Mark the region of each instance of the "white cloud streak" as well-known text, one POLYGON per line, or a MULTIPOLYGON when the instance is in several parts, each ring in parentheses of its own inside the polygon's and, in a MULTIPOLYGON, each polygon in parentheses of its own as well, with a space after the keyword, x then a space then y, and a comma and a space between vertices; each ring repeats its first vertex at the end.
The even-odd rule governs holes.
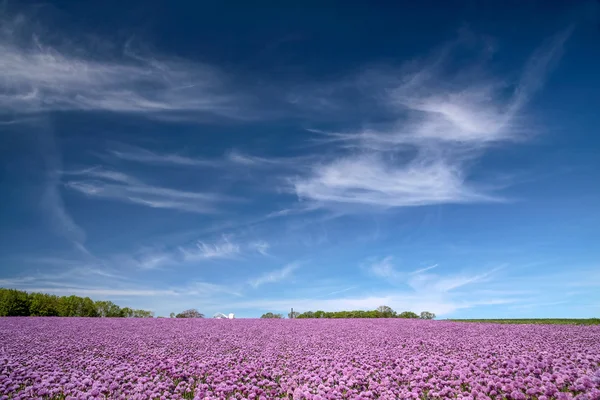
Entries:
POLYGON ((302 171, 290 181, 292 190, 301 200, 336 209, 351 206, 364 207, 401 207, 497 201, 504 199, 490 192, 494 185, 483 186, 472 180, 469 167, 491 145, 525 139, 535 129, 527 125, 523 110, 532 96, 541 89, 548 73, 561 57, 564 45, 572 31, 568 30, 553 38, 536 50, 527 63, 519 81, 514 85, 500 79, 486 77, 474 68, 465 68, 469 73, 450 73, 444 68, 451 51, 457 44, 448 45, 432 65, 420 65, 413 74, 401 68, 395 76, 385 73, 371 72, 358 80, 395 122, 384 129, 368 128, 348 133, 325 133, 326 138, 322 143, 337 146, 339 151, 327 160, 313 165, 308 174, 302 171))
POLYGON ((37 145, 36 151, 40 153, 43 162, 44 174, 44 182, 40 199, 41 210, 44 216, 49 222, 53 230, 67 240, 79 251, 85 254, 90 254, 85 246, 86 234, 84 230, 77 224, 68 211, 63 199, 61 191, 62 167, 61 153, 52 131, 48 129, 44 121, 40 121, 32 120, 31 132, 36 132, 35 141, 37 145))
POLYGON ((485 272, 476 274, 457 274, 444 276, 431 273, 423 273, 413 274, 407 279, 406 283, 417 292, 437 294, 444 294, 460 288, 467 285, 487 281, 501 268, 495 268, 485 272))
POLYGON ((207 243, 202 241, 198 241, 193 248, 185 248, 181 247, 180 250, 184 257, 184 260, 189 261, 193 261, 215 259, 229 259, 238 257, 240 255, 241 251, 240 245, 232 242, 228 237, 224 235, 221 240, 221 241, 213 243, 207 243))
POLYGON ((366 264, 368 272, 377 277, 382 278, 393 284, 404 284, 409 286, 414 292, 423 293, 428 293, 433 296, 442 296, 447 294, 452 291, 471 284, 484 282, 490 280, 496 272, 502 269, 502 267, 497 267, 482 273, 471 274, 461 273, 457 273, 445 275, 432 273, 431 270, 437 268, 437 264, 409 272, 397 269, 392 256, 388 256, 379 260, 372 260, 366 264))
POLYGON ((327 164, 314 168, 313 176, 294 181, 294 188, 299 198, 310 200, 323 204, 350 204, 368 206, 399 207, 454 203, 465 203, 494 200, 491 196, 480 193, 466 182, 463 171, 459 167, 441 159, 422 160, 413 162, 409 165, 399 166, 387 161, 379 154, 370 154, 337 159, 327 164))
POLYGON ((257 278, 248 281, 248 284, 253 287, 256 288, 265 284, 269 284, 279 282, 287 279, 291 277, 294 272, 299 268, 299 264, 295 263, 291 263, 280 269, 271 271, 262 275, 257 278))
POLYGON ((419 274, 428 271, 437 267, 438 265, 439 264, 435 264, 433 265, 419 269, 418 269, 414 271, 410 273, 412 274, 419 274))
POLYGON ((381 260, 373 262, 370 266, 370 271, 375 275, 379 277, 386 278, 397 278, 400 274, 395 268, 393 264, 393 257, 389 256, 381 260))
POLYGON ((235 93, 224 74, 209 65, 168 58, 136 54, 127 45, 122 57, 118 59, 88 52, 84 53, 67 45, 51 46, 44 43, 45 31, 32 32, 31 27, 40 25, 22 15, 12 18, 0 14, 4 28, 0 33, 0 105, 3 110, 22 113, 33 113, 57 110, 83 110, 117 112, 190 119, 206 114, 236 118, 244 118, 239 106, 243 97, 235 93))
POLYGON ((306 164, 315 157, 304 156, 284 158, 268 157, 262 157, 254 155, 245 154, 236 149, 228 150, 222 158, 207 158, 187 156, 177 153, 159 153, 142 148, 133 146, 120 146, 120 148, 109 150, 111 156, 121 160, 146 164, 159 165, 170 165, 194 167, 224 168, 241 166, 246 167, 260 168, 276 166, 282 168, 295 168, 300 164, 306 164))
POLYGON ((142 148, 127 146, 127 148, 122 150, 110 150, 109 153, 115 157, 123 160, 141 163, 161 165, 201 166, 211 167, 219 167, 222 163, 216 160, 209 160, 198 158, 189 157, 184 155, 170 153, 163 154, 150 151, 142 148))
POLYGON ((249 247, 253 249, 260 254, 264 256, 268 256, 270 255, 268 252, 270 245, 269 243, 265 241, 259 240, 260 241, 256 241, 249 243, 249 247))
POLYGON ((170 209, 195 213, 217 213, 217 203, 224 201, 235 201, 231 198, 213 193, 194 192, 179 190, 146 184, 135 178, 121 172, 108 170, 97 167, 78 171, 69 171, 64 174, 71 176, 83 176, 89 179, 72 179, 65 182, 66 187, 90 197, 110 199, 137 204, 153 208, 170 209))

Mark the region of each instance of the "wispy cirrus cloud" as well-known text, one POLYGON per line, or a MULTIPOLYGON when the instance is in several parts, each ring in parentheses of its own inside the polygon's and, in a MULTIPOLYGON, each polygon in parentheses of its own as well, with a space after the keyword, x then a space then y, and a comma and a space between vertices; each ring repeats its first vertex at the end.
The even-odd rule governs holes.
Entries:
POLYGON ((282 168, 296 168, 300 165, 307 164, 316 158, 311 156, 281 157, 263 157, 244 153, 236 149, 228 150, 222 157, 210 158, 187 155, 180 153, 176 153, 158 152, 139 147, 127 145, 120 145, 119 147, 108 151, 109 155, 120 160, 153 165, 170 165, 194 167, 206 167, 220 169, 239 166, 259 168, 270 167, 276 166, 282 168))
POLYGON ((188 212, 199 213, 213 213, 218 212, 217 203, 224 201, 235 201, 235 199, 219 194, 187 191, 146 184, 132 176, 118 171, 107 170, 99 167, 75 171, 66 171, 65 175, 72 177, 65 182, 66 187, 90 197, 110 199, 125 202, 142 205, 147 207, 163 209, 171 209, 188 212), (86 179, 74 179, 81 176, 86 179))
POLYGON ((240 106, 245 101, 244 96, 237 92, 225 74, 210 65, 154 55, 143 55, 132 50, 130 45, 125 44, 123 53, 117 57, 100 54, 91 51, 100 46, 89 46, 86 52, 69 44, 69 40, 57 41, 58 32, 53 31, 53 46, 45 42, 46 32, 31 16, 1 13, 0 17, 5 29, 0 31, 0 73, 3 78, 0 82, 0 105, 3 110, 20 113, 33 113, 57 110, 83 110, 138 114, 155 117, 197 119, 199 115, 213 115, 239 119, 245 115, 240 106))
POLYGON ((226 159, 229 163, 252 167, 267 167, 290 168, 296 169, 301 166, 306 166, 318 159, 318 156, 313 154, 293 156, 291 157, 271 157, 254 155, 242 152, 236 149, 233 149, 226 153, 226 159))
POLYGON ((264 256, 269 256, 268 252, 270 248, 270 244, 267 242, 263 240, 257 240, 259 241, 250 242, 248 246, 253 249, 260 254, 264 256))
POLYGON ((86 236, 85 230, 77 224, 69 212, 63 199, 61 182, 62 178, 62 155, 53 132, 48 127, 44 119, 32 119, 25 122, 29 125, 31 133, 35 136, 35 149, 36 157, 41 157, 43 172, 42 170, 43 182, 39 199, 40 211, 56 233, 60 235, 73 245, 79 252, 86 254, 90 254, 85 246, 86 236))
POLYGON ((388 256, 380 260, 372 262, 369 266, 369 270, 376 276, 383 278, 396 278, 400 276, 400 274, 395 268, 393 261, 393 257, 388 256))
MULTIPOLYGON (((547 76, 562 55, 564 45, 572 30, 568 29, 549 40, 532 54, 516 83, 483 73, 484 64, 458 71, 449 68, 454 50, 460 47, 460 41, 447 46, 428 62, 411 62, 409 66, 385 71, 372 70, 357 79, 357 101, 366 101, 365 97, 378 105, 387 118, 394 121, 343 132, 312 131, 323 137, 322 144, 332 146, 339 151, 311 166, 308 173, 301 171, 290 180, 291 191, 301 200, 314 203, 321 207, 352 209, 370 207, 383 208, 500 201, 504 199, 493 191, 504 185, 482 184, 472 179, 470 168, 490 145, 524 140, 536 130, 528 124, 524 109, 531 97, 542 88, 547 76)), ((335 92, 329 94, 335 101, 335 92)), ((342 88, 347 91, 347 81, 342 88)))
POLYGON ((238 257, 241 252, 241 247, 239 244, 232 242, 228 236, 224 235, 220 241, 212 243, 210 243, 199 241, 194 246, 185 248, 181 246, 180 250, 184 257, 184 260, 191 261, 217 259, 229 259, 238 257))
POLYGON ((119 265, 134 270, 163 270, 167 268, 183 266, 187 264, 203 261, 223 260, 240 261, 257 255, 264 256, 271 256, 268 252, 270 244, 262 239, 250 242, 236 240, 233 236, 225 234, 215 240, 198 240, 194 242, 170 248, 158 246, 147 246, 129 253, 116 255, 107 259, 106 263, 110 265, 119 265))
POLYGON ((109 154, 114 157, 127 161, 150 164, 161 165, 175 165, 188 166, 219 167, 222 163, 218 160, 212 160, 192 157, 180 154, 172 153, 158 153, 143 148, 131 146, 121 146, 121 148, 109 150, 109 154))
POLYGON ((478 283, 486 282, 493 278, 494 274, 502 268, 497 267, 483 272, 469 274, 463 273, 454 273, 445 275, 421 272, 416 274, 413 274, 405 281, 411 288, 417 292, 436 294, 446 294, 467 285, 478 283))
POLYGON ((292 275, 300 266, 298 263, 290 263, 280 269, 270 271, 254 279, 249 280, 248 283, 251 287, 257 288, 262 285, 267 284, 274 283, 282 281, 291 277, 292 275))
POLYGON ((433 265, 415 270, 410 273, 412 274, 420 274, 438 267, 438 264, 435 264, 433 265))
POLYGON ((403 269, 398 269, 392 256, 387 256, 380 259, 371 259, 362 264, 370 274, 394 284, 402 284, 406 285, 416 292, 421 293, 428 293, 432 296, 442 296, 447 294, 452 291, 467 285, 489 281, 503 267, 495 267, 484 272, 470 273, 453 272, 444 274, 442 273, 434 273, 429 272, 439 266, 437 264, 411 271, 407 271, 403 269))
POLYGON ((442 159, 431 159, 414 161, 407 165, 387 160, 380 154, 369 154, 336 159, 326 164, 313 167, 313 173, 310 177, 297 179, 293 183, 294 190, 300 199, 312 201, 325 205, 349 205, 395 207, 416 206, 455 203, 466 203, 499 200, 489 195, 481 193, 472 185, 466 182, 465 172, 457 165, 442 159))

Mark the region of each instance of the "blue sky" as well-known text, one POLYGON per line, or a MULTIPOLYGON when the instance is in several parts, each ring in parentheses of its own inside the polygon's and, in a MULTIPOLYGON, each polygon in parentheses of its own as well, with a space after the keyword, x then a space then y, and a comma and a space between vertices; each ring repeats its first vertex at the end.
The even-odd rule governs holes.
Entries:
POLYGON ((158 316, 195 307, 209 316, 219 311, 249 318, 267 311, 369 309, 386 304, 397 310, 431 311, 442 317, 591 317, 600 315, 600 156, 600 113, 600 32, 598 2, 514 2, 498 6, 471 2, 395 4, 364 2, 292 3, 279 7, 217 2, 108 2, 2 3, 0 17, 0 129, 1 133, 0 286, 60 294, 76 294, 155 311, 158 316))

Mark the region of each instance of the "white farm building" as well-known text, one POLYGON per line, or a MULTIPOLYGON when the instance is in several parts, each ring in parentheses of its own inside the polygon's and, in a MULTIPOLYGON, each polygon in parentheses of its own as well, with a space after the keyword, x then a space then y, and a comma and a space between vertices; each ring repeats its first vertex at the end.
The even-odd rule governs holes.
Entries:
POLYGON ((222 313, 216 313, 213 317, 213 318, 218 319, 234 319, 235 316, 234 313, 230 313, 227 315, 226 315, 222 313))

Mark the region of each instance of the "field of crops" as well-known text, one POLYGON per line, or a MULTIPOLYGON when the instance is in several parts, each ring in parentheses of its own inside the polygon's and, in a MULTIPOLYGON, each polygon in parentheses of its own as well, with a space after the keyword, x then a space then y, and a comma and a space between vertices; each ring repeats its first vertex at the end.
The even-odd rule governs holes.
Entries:
POLYGON ((240 320, 25 318, 1 318, 0 323, 0 395, 1 399, 106 399, 269 399, 278 398, 301 399, 434 399, 438 398, 536 400, 600 399, 600 326, 471 324, 451 322, 396 319, 355 320, 240 320))

